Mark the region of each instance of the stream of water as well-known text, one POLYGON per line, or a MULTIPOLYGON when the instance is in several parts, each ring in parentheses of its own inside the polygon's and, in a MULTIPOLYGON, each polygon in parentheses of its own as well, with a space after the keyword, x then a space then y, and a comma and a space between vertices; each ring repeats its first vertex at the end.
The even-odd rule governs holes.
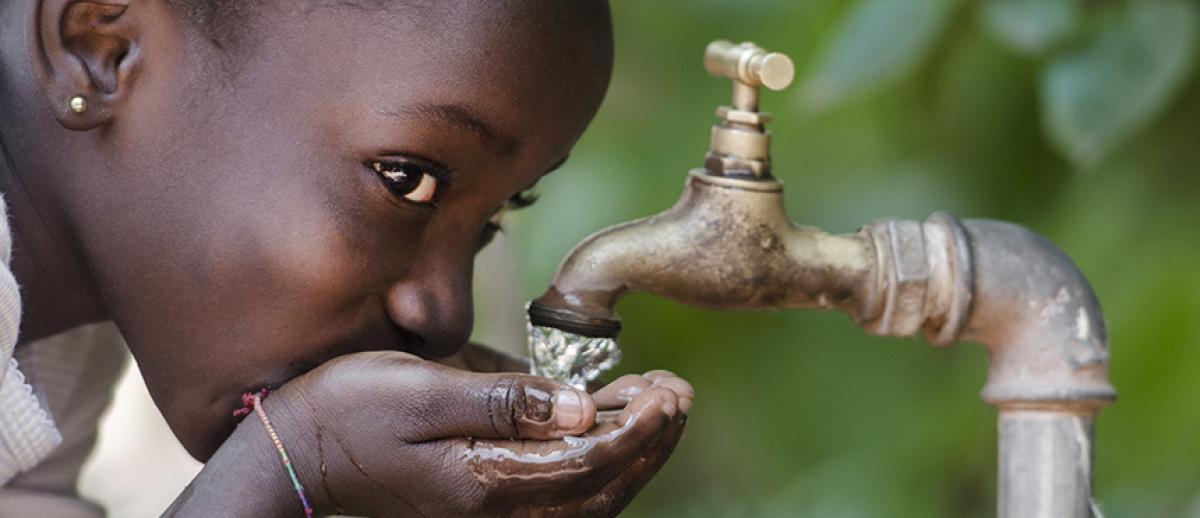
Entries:
POLYGON ((614 366, 620 361, 621 352, 615 339, 590 337, 567 332, 556 328, 527 324, 529 349, 531 361, 531 373, 564 382, 580 389, 586 389, 587 383, 614 366))

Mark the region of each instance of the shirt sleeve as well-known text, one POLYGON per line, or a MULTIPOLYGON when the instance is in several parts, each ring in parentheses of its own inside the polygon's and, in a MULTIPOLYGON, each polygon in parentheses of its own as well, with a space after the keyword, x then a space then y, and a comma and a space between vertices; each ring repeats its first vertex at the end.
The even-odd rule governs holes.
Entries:
POLYGON ((11 256, 11 237, 5 202, 0 197, 0 486, 4 485, 17 474, 35 466, 50 454, 55 447, 63 441, 49 413, 41 403, 19 369, 13 355, 17 343, 21 317, 20 295, 18 285, 9 265, 11 256))

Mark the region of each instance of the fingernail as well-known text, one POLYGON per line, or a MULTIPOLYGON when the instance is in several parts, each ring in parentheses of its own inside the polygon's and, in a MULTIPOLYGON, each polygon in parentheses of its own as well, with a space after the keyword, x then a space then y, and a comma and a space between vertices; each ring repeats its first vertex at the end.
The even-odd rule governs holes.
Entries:
POLYGON ((583 422, 585 417, 582 398, 578 392, 571 390, 562 390, 555 393, 554 403, 555 407, 554 411, 556 428, 566 430, 577 429, 583 422))
POLYGON ((674 417, 676 413, 677 409, 676 404, 672 402, 664 402, 662 407, 663 412, 669 417, 674 417))

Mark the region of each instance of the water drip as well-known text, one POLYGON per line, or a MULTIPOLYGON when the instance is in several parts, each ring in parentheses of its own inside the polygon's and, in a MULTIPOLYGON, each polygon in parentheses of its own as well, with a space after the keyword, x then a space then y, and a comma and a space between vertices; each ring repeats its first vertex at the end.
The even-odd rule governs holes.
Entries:
POLYGON ((580 389, 586 389, 586 385, 605 371, 615 366, 621 360, 621 352, 615 339, 584 336, 551 327, 535 325, 527 324, 529 349, 532 374, 558 380, 580 389))

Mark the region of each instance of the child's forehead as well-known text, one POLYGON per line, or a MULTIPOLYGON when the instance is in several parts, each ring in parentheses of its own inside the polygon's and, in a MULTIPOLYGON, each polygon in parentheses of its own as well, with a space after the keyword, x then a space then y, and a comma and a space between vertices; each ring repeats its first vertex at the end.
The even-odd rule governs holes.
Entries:
POLYGON ((580 102, 589 104, 604 94, 611 71, 612 47, 611 27, 606 2, 591 0, 440 0, 412 12, 403 10, 407 2, 395 2, 399 7, 389 7, 387 17, 366 11, 349 11, 350 18, 326 29, 306 31, 307 45, 321 55, 305 55, 294 60, 322 59, 316 68, 332 71, 337 77, 328 78, 343 88, 370 90, 375 97, 387 96, 403 103, 436 102, 449 105, 471 105, 478 102, 482 91, 489 107, 502 111, 525 114, 531 106, 567 110, 580 102))
POLYGON ((575 66, 606 69, 611 59, 612 36, 610 15, 607 0, 336 0, 309 0, 331 8, 318 10, 299 9, 288 12, 291 23, 266 24, 261 30, 273 33, 265 39, 273 39, 283 33, 302 37, 307 43, 318 45, 332 44, 331 38, 350 43, 338 50, 351 53, 402 54, 418 60, 422 55, 435 56, 449 65, 468 65, 479 70, 507 69, 507 73, 519 75, 520 70, 552 65, 562 68, 562 73, 582 73, 568 68, 575 66), (311 28, 328 22, 336 17, 335 30, 319 31, 311 28))
MULTIPOLYGON (((506 30, 518 30, 527 36, 552 35, 566 33, 590 27, 608 29, 610 19, 608 0, 306 0, 317 9, 290 10, 294 13, 309 14, 317 10, 359 12, 387 22, 407 27, 437 27, 472 28, 481 32, 502 32, 506 30)), ((276 0, 286 7, 288 0, 276 0)))
MULTIPOLYGON (((265 99, 315 128, 366 127, 376 123, 392 126, 395 119, 425 132, 427 126, 467 127, 470 133, 490 135, 503 150, 517 149, 514 143, 549 142, 558 149, 581 133, 602 100, 611 72, 611 33, 605 4, 581 0, 604 8, 583 12, 560 7, 539 13, 502 11, 494 7, 478 8, 485 1, 439 0, 478 9, 474 16, 445 16, 457 8, 451 5, 428 7, 426 15, 396 15, 396 8, 388 8, 386 16, 372 10, 344 9, 321 13, 296 14, 276 25, 264 28, 265 43, 236 78, 237 88, 247 94, 242 106, 227 106, 232 114, 258 110, 255 104, 265 99), (405 115, 385 118, 377 114, 405 115)), ((539 0, 526 0, 509 4, 535 5, 539 0)))

